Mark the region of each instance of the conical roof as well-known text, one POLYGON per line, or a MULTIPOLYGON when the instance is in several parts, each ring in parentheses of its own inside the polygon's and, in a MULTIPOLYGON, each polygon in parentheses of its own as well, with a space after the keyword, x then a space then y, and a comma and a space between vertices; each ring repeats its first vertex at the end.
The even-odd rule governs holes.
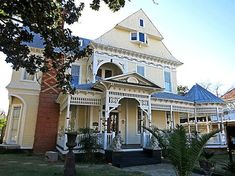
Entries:
POLYGON ((224 103, 224 101, 213 94, 198 84, 197 84, 193 86, 185 96, 185 98, 195 103, 224 103))

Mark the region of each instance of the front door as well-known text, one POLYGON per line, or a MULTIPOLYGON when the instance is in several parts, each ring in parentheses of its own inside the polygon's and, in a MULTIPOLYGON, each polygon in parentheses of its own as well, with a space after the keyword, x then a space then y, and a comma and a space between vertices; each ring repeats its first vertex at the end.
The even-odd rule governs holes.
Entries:
POLYGON ((107 132, 110 133, 115 132, 115 134, 118 134, 119 130, 119 113, 117 112, 110 112, 109 119, 108 117, 107 124, 107 132))

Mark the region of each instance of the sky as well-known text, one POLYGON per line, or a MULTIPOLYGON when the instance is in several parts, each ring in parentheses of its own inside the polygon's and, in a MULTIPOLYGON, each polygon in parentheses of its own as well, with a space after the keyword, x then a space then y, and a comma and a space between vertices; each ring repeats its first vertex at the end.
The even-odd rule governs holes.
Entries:
MULTIPOLYGON (((107 8, 103 3, 99 11, 92 11, 87 5, 82 14, 82 16, 76 24, 69 26, 72 30, 73 34, 90 39, 95 39, 112 28, 118 23, 133 13, 142 8, 153 23, 164 37, 163 41, 174 57, 185 64, 177 68, 177 77, 178 85, 185 85, 190 88, 196 83, 202 84, 209 83, 216 85, 220 85, 220 93, 224 93, 232 87, 235 87, 235 79, 233 79, 235 74, 235 21, 235 0, 229 0, 155 0, 159 5, 154 4, 152 0, 131 0, 131 2, 127 1, 125 7, 119 11, 114 13, 107 8)), ((10 81, 11 77, 11 67, 4 62, 5 56, 0 52, 0 109, 7 111, 8 105, 8 93, 5 88, 10 81)), ((88 3, 90 0, 86 0, 88 3)))

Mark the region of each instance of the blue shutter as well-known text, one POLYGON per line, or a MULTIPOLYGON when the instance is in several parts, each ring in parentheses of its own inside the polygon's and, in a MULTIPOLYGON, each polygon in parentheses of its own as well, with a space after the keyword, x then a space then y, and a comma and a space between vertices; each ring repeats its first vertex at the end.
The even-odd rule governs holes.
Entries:
POLYGON ((71 83, 72 87, 77 88, 79 84, 80 72, 80 66, 78 65, 72 65, 71 72, 72 80, 71 78, 71 83))

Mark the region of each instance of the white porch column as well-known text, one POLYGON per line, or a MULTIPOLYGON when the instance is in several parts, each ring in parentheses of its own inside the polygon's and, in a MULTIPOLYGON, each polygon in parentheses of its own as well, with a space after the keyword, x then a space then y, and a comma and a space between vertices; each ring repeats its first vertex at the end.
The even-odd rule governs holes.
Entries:
MULTIPOLYGON (((218 124, 218 129, 221 130, 221 126, 220 123, 223 123, 221 122, 223 121, 219 122, 219 109, 220 108, 216 107, 216 113, 218 124)), ((222 135, 220 131, 219 133, 219 139, 220 145, 222 142, 222 135)))
POLYGON ((187 117, 188 125, 189 136, 191 137, 191 131, 189 118, 189 113, 187 113, 187 117))
MULTIPOLYGON (((69 94, 68 93, 67 104, 66 116, 65 123, 65 129, 64 130, 68 129, 70 126, 69 127, 70 115, 70 105, 71 95, 69 94)), ((65 135, 64 146, 64 150, 67 150, 67 145, 66 147, 67 139, 67 135, 65 135)))
POLYGON ((109 92, 107 89, 106 91, 105 106, 105 114, 104 129, 104 150, 107 149, 107 120, 109 116, 109 92))
POLYGON ((174 129, 174 125, 173 112, 173 108, 171 104, 170 107, 170 113, 171 125, 171 129, 174 129))
POLYGON ((207 113, 206 120, 207 132, 208 134, 210 131, 209 126, 208 115, 207 113))
POLYGON ((126 101, 126 111, 125 124, 125 143, 128 144, 128 112, 129 114, 128 109, 128 98, 126 101))
POLYGON ((152 126, 151 122, 152 124, 152 119, 151 106, 151 95, 149 95, 148 100, 148 106, 149 104, 148 108, 148 112, 149 124, 149 128, 153 127, 152 126))
POLYGON ((100 108, 99 111, 99 123, 98 126, 99 124, 98 129, 101 134, 102 132, 102 105, 98 108, 100 108))
POLYGON ((90 106, 89 109, 90 110, 89 115, 90 116, 89 119, 89 125, 92 130, 93 126, 93 106, 90 106))
POLYGON ((196 132, 198 132, 198 128, 197 117, 196 106, 195 104, 194 112, 194 116, 195 126, 196 132))

